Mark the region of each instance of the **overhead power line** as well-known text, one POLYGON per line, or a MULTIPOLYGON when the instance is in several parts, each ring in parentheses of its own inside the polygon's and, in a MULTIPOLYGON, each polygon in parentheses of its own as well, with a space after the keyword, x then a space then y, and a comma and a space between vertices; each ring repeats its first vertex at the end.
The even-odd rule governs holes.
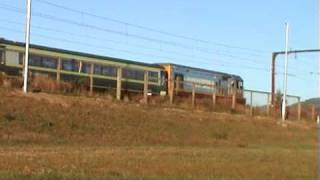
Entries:
MULTIPOLYGON (((144 40, 157 43, 164 45, 168 45, 185 49, 191 49, 194 51, 202 52, 202 53, 226 55, 226 53, 219 52, 216 50, 211 49, 206 47, 202 47, 193 45, 187 45, 184 43, 177 42, 171 41, 166 41, 162 39, 153 38, 144 36, 137 34, 133 34, 126 32, 119 31, 106 28, 104 28, 87 23, 80 22, 58 17, 51 15, 33 11, 33 15, 38 17, 47 19, 60 22, 66 23, 82 27, 84 27, 92 29, 99 31, 105 32, 132 38, 144 40)), ((11 6, 6 4, 0 3, 1 4, 2 4, 4 9, 22 13, 24 13, 24 10, 18 7, 11 6)), ((235 52, 238 54, 245 54, 249 56, 258 57, 266 57, 261 55, 239 52, 235 52)))
MULTIPOLYGON (((63 30, 59 30, 45 27, 36 25, 33 25, 33 29, 34 28, 46 31, 52 32, 65 34, 79 38, 93 39, 101 41, 101 40, 112 43, 116 44, 120 44, 137 48, 141 48, 143 49, 156 51, 164 53, 173 54, 183 57, 189 58, 191 57, 197 59, 201 59, 205 60, 212 61, 212 58, 205 57, 192 54, 188 54, 170 50, 166 50, 158 48, 156 48, 140 44, 127 42, 123 42, 114 40, 108 39, 104 37, 99 37, 91 35, 85 34, 80 34, 63 30)), ((245 61, 251 63, 255 65, 267 66, 269 65, 262 62, 235 56, 231 55, 217 55, 220 56, 225 56, 231 58, 233 58, 240 61, 245 61)), ((0 21, 5 22, 11 24, 22 25, 24 24, 18 22, 0 18, 0 21)), ((227 60, 221 58, 220 62, 222 61, 227 62, 227 60)))
POLYGON ((182 39, 193 41, 209 45, 219 46, 232 49, 237 49, 254 52, 255 53, 271 53, 268 51, 261 50, 255 49, 236 46, 235 46, 223 43, 210 41, 206 40, 198 39, 191 37, 186 36, 172 33, 163 31, 156 29, 127 22, 107 17, 98 15, 80 10, 68 7, 58 4, 45 0, 36 0, 39 2, 61 9, 68 11, 69 11, 80 14, 80 15, 84 15, 100 19, 106 21, 112 22, 120 24, 127 26, 129 26, 140 29, 152 32, 169 36, 182 39))
MULTIPOLYGON (((137 36, 117 31, 107 29, 98 27, 97 26, 93 26, 70 20, 66 20, 61 18, 59 18, 49 15, 35 12, 33 15, 36 16, 47 19, 65 23, 68 24, 76 25, 78 26, 90 28, 101 31, 106 32, 115 33, 124 36, 128 37, 129 36, 133 36, 139 39, 147 40, 151 41, 156 40, 156 41, 159 39, 155 39, 149 38, 145 39, 144 37, 137 36)), ((3 7, 1 7, 1 2, 0 4, 0 8, 11 11, 20 13, 24 13, 25 12, 21 9, 16 7, 11 7, 6 5, 3 7)), ((227 56, 228 57, 234 58, 237 60, 249 60, 236 56, 232 55, 218 54, 217 55, 227 56)), ((181 44, 183 48, 195 50, 201 50, 190 46, 186 46, 183 44, 181 44)), ((201 59, 205 59, 211 61, 213 60, 210 58, 205 58, 201 57, 201 59)), ((204 51, 201 48, 202 52, 210 54, 212 52, 204 51)), ((179 44, 171 44, 170 43, 170 41, 166 42, 170 44, 171 45, 175 45, 179 47, 179 44)), ((253 63, 259 64, 257 62, 253 61, 253 63)), ((173 59, 171 58, 165 57, 168 59, 173 59)), ((158 41, 162 42, 164 41, 160 40, 158 41)), ((243 64, 238 65, 241 66, 243 66, 243 64)), ((196 56, 192 55, 193 56, 196 58, 196 56)), ((265 71, 265 68, 261 68, 264 69, 265 71)), ((203 61, 202 61, 203 63, 205 62, 203 61)))
MULTIPOLYGON (((93 45, 88 43, 84 43, 79 41, 69 40, 63 38, 59 38, 51 36, 42 35, 42 34, 33 33, 33 37, 40 37, 46 39, 62 42, 74 44, 79 45, 84 45, 82 46, 97 48, 105 50, 107 49, 113 51, 121 52, 136 55, 138 54, 150 57, 155 57, 165 59, 174 59, 180 61, 181 61, 181 59, 174 58, 170 57, 165 57, 147 53, 141 53, 120 49, 115 48, 111 48, 106 46, 93 45)), ((203 61, 200 60, 194 61, 190 59, 189 60, 187 59, 183 59, 182 61, 186 62, 186 60, 188 60, 188 62, 201 63, 203 63, 207 65, 215 65, 228 68, 232 68, 236 67, 238 69, 247 69, 259 71, 270 72, 270 70, 266 68, 261 68, 249 66, 244 66, 246 65, 241 66, 233 64, 227 64, 225 63, 221 64, 214 61, 211 62, 213 63, 210 63, 203 61)), ((0 27, 3 30, 7 30, 11 32, 22 33, 24 32, 22 31, 16 30, 9 28, 4 27, 0 27)))

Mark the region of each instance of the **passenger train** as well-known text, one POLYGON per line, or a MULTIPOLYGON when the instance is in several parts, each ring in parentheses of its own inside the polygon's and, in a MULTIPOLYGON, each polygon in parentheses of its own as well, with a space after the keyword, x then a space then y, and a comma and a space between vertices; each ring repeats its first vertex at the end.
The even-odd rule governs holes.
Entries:
MULTIPOLYGON (((115 88, 117 83, 117 72, 118 68, 122 68, 122 89, 135 91, 144 89, 144 76, 146 71, 148 74, 148 82, 150 94, 168 94, 168 91, 174 86, 185 92, 192 92, 192 85, 185 83, 180 85, 176 83, 173 85, 170 80, 203 84, 210 85, 197 87, 197 93, 212 93, 213 90, 222 90, 225 95, 230 95, 232 89, 237 89, 240 93, 243 89, 243 81, 240 76, 203 69, 168 63, 149 64, 110 57, 96 55, 66 50, 36 45, 31 45, 30 49, 29 68, 33 75, 39 75, 54 78, 56 78, 58 73, 62 81, 71 82, 84 78, 93 77, 93 87, 98 88, 115 88)), ((4 39, 0 39, 0 70, 6 74, 15 76, 22 75, 22 69, 24 61, 24 55, 25 45, 24 43, 12 41, 4 39)))

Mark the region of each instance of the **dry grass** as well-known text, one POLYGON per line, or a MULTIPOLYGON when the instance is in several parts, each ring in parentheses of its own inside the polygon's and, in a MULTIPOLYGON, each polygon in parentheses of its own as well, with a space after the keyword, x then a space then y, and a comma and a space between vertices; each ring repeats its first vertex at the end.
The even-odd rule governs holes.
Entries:
POLYGON ((316 179, 316 128, 307 122, 297 122, 289 123, 288 127, 284 128, 280 126, 272 119, 257 117, 253 119, 245 116, 205 111, 189 111, 180 109, 155 107, 145 107, 144 105, 115 102, 112 98, 96 97, 92 98, 55 95, 51 95, 43 93, 24 95, 16 91, 9 91, 0 89, 0 176, 9 179, 31 178, 40 179, 87 179, 96 178, 131 179, 135 178, 156 179, 168 178, 177 179, 280 179, 316 179))

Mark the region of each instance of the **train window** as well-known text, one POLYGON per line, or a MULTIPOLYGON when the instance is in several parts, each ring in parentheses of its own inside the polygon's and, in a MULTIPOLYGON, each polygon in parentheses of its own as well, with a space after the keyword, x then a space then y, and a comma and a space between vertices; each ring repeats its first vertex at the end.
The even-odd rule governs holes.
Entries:
POLYGON ((41 67, 41 62, 42 58, 40 56, 32 55, 31 54, 29 61, 29 65, 32 66, 36 66, 41 67))
POLYGON ((96 64, 95 63, 94 70, 94 74, 101 75, 102 75, 102 65, 96 64))
POLYGON ((115 77, 117 74, 117 68, 115 67, 103 65, 95 65, 94 70, 94 74, 96 74, 106 76, 110 76, 115 77))
POLYGON ((239 89, 243 89, 243 82, 241 81, 238 82, 239 89))
POLYGON ((57 59, 49 57, 42 57, 41 66, 41 67, 55 69, 57 68, 57 59))
POLYGON ((82 68, 81 72, 83 73, 90 74, 91 72, 91 64, 89 63, 82 63, 82 68))
POLYGON ((117 71, 116 67, 106 66, 102 66, 102 75, 109 76, 113 76, 113 77, 117 75, 117 71))
MULTIPOLYGON (((31 66, 35 66, 39 67, 48 68, 56 69, 57 67, 57 59, 51 58, 52 57, 47 57, 35 55, 30 55, 29 61, 29 65, 31 66)), ((24 55, 25 54, 21 53, 19 55, 19 64, 23 64, 24 59, 24 55)))
POLYGON ((149 73, 148 71, 149 81, 150 82, 158 82, 159 78, 159 73, 158 72, 154 72, 150 71, 149 73))
POLYGON ((123 69, 123 77, 125 78, 137 80, 144 80, 144 71, 139 70, 127 69, 123 69))
POLYGON ((78 72, 79 71, 80 63, 79 61, 72 59, 63 59, 62 62, 62 69, 68 71, 78 72))

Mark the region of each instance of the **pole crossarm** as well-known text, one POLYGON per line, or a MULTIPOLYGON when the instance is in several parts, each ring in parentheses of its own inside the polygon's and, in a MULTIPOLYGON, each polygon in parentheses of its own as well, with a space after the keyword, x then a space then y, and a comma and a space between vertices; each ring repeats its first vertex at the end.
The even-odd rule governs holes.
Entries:
MULTIPOLYGON (((272 82, 271 87, 271 105, 274 106, 275 106, 275 75, 276 69, 275 71, 276 61, 277 56, 281 55, 285 55, 287 53, 284 51, 279 51, 277 52, 273 52, 272 55, 271 79, 272 82)), ((305 49, 303 50, 294 50, 288 51, 288 54, 292 54, 307 53, 315 53, 320 52, 320 49, 305 49)))
MULTIPOLYGON (((304 50, 294 50, 288 51, 288 54, 292 54, 307 53, 320 52, 320 49, 308 49, 304 50)), ((272 53, 275 57, 279 55, 284 55, 285 53, 285 51, 277 51, 279 52, 274 52, 272 53)))

